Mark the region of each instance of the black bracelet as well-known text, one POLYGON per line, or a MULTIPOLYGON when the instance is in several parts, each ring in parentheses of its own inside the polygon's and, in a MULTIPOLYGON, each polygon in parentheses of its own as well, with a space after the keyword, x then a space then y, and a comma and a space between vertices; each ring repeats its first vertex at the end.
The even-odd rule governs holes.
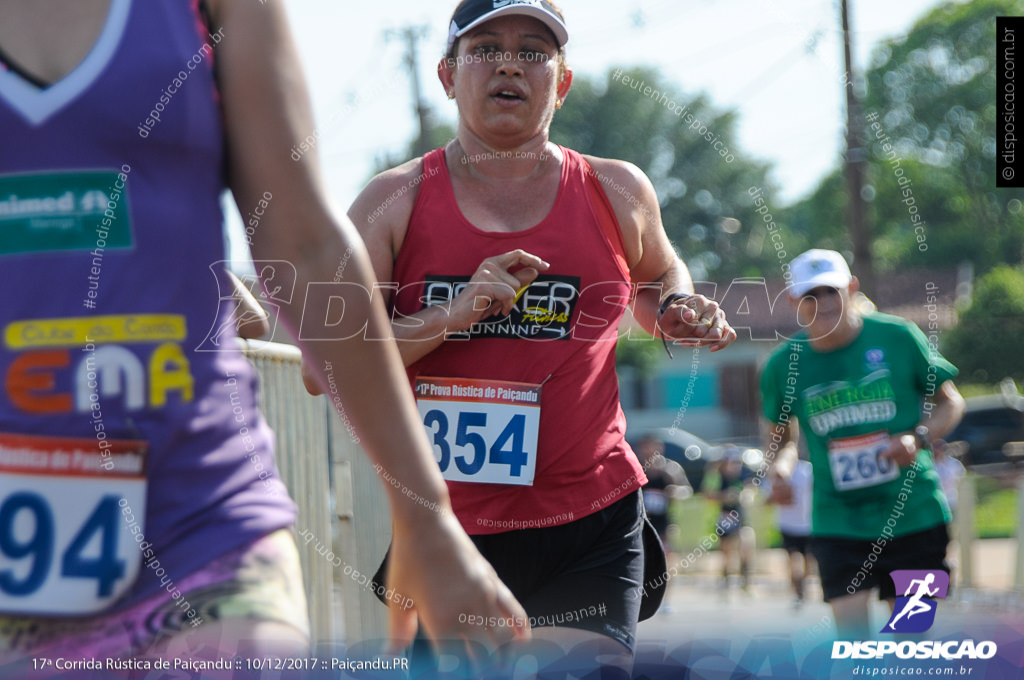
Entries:
POLYGON ((661 317, 673 303, 679 300, 684 300, 692 297, 692 295, 683 293, 671 293, 662 302, 658 312, 658 317, 659 321, 661 317))
POLYGON ((669 345, 663 331, 660 327, 660 320, 662 316, 673 303, 679 300, 684 300, 693 297, 689 294, 681 293, 671 293, 661 303, 656 320, 656 324, 662 340, 664 348, 670 359, 675 359, 669 348, 669 345))

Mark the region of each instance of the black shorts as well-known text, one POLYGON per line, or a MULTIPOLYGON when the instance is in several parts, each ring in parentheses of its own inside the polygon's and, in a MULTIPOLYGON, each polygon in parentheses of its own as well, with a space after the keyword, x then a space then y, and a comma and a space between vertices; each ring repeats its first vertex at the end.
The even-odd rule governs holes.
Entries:
POLYGON ((736 508, 722 508, 716 523, 716 532, 722 539, 731 538, 738 535, 744 524, 744 515, 742 509, 736 508))
POLYGON ((640 612, 642 583, 644 579, 644 511, 641 494, 636 492, 595 513, 569 523, 552 527, 518 530, 470 537, 527 612, 532 627, 561 626, 591 631, 613 638, 632 650, 640 612))
POLYGON ((949 538, 946 525, 941 524, 929 529, 888 540, 879 553, 877 548, 872 549, 875 541, 823 536, 813 536, 810 543, 811 550, 818 563, 825 601, 878 587, 880 600, 896 598, 895 587, 889 575, 890 571, 903 569, 938 570, 949 572, 949 567, 945 560, 949 538), (878 555, 874 561, 868 557, 878 555))
POLYGON ((782 547, 788 553, 797 553, 805 555, 808 553, 809 535, 797 535, 784 532, 780 532, 782 540, 782 547))
POLYGON ((667 546, 667 536, 668 528, 670 524, 668 514, 654 514, 647 510, 647 517, 663 544, 667 546))

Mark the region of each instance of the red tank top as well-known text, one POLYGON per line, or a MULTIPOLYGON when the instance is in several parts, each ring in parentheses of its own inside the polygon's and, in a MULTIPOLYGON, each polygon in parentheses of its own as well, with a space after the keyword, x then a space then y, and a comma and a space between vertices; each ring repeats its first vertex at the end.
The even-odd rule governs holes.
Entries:
MULTIPOLYGON (((428 305, 447 303, 471 277, 483 259, 519 248, 538 256, 552 265, 519 298, 510 316, 487 319, 465 333, 451 334, 441 346, 406 369, 415 390, 419 378, 466 378, 540 385, 535 472, 532 485, 447 481, 453 507, 467 533, 482 534, 567 523, 602 509, 647 483, 642 467, 625 440, 625 418, 620 406, 614 356, 618 325, 629 302, 631 289, 620 228, 606 197, 588 163, 576 152, 562 147, 563 161, 557 198, 551 211, 538 225, 515 233, 485 232, 470 224, 457 205, 442 148, 425 155, 422 179, 404 242, 393 269, 399 289, 394 298, 395 316, 414 314, 428 305)), ((490 446, 489 458, 503 460, 502 453, 521 448, 518 434, 509 430, 487 442, 474 438, 480 416, 463 417, 427 412, 425 423, 443 468, 452 465, 453 457, 463 456, 461 463, 476 460, 474 445, 490 446)), ((426 402, 420 389, 421 415, 426 402)))

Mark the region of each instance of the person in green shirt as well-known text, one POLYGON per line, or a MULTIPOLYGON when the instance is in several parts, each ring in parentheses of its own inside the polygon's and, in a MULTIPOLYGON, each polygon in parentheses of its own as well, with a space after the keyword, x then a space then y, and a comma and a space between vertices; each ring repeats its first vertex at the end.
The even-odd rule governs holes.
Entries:
POLYGON ((789 301, 796 307, 802 330, 772 353, 763 370, 760 385, 764 415, 771 423, 766 453, 784 483, 796 462, 799 431, 804 432, 813 470, 811 549, 818 561, 825 600, 831 605, 839 639, 863 639, 873 635, 869 625, 869 600, 872 589, 879 587, 879 596, 893 604, 897 594, 888 572, 899 569, 949 569, 945 561, 949 511, 932 458, 930 441, 952 431, 962 416, 965 403, 952 381, 958 370, 941 355, 916 325, 898 317, 860 310, 852 301, 859 287, 842 255, 834 251, 814 249, 800 255, 790 265, 789 301))

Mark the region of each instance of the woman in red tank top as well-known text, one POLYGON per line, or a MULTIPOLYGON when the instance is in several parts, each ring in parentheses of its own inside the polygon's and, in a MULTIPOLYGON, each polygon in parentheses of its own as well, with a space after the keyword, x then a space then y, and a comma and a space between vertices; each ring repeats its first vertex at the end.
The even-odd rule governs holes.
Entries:
MULTIPOLYGON (((459 110, 458 137, 444 147, 373 178, 348 213, 366 241, 377 276, 393 310, 392 327, 459 521, 526 609, 536 638, 559 644, 568 653, 592 650, 582 664, 595 665, 593 650, 600 650, 604 662, 629 669, 644 585, 643 507, 637 492, 647 477, 624 438, 625 423, 618 397, 614 353, 619 321, 628 306, 647 331, 684 344, 722 350, 737 337, 716 302, 694 293, 687 267, 675 254, 661 224, 658 199, 650 181, 637 167, 622 161, 584 156, 549 142, 549 125, 569 92, 573 77, 563 54, 568 34, 561 12, 550 2, 515 3, 467 0, 457 6, 451 22, 447 55, 438 66, 439 80, 459 110)), ((482 619, 481 638, 508 626, 482 619)), ((387 471, 400 482, 401 470, 387 471)))

